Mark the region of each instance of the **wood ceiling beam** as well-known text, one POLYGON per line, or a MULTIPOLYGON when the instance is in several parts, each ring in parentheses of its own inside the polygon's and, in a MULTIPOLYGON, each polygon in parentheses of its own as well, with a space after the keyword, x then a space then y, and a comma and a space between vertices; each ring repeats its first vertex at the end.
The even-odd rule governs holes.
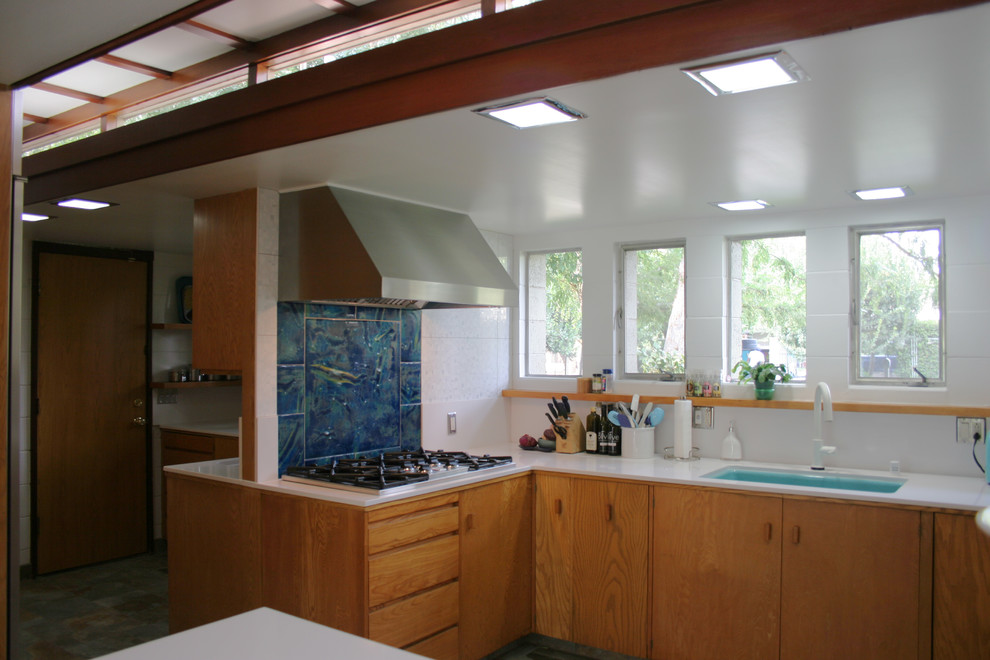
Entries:
POLYGON ((686 4, 641 0, 545 0, 518 10, 501 13, 294 74, 24 159, 25 174, 30 177, 25 203, 34 203, 219 161, 510 96, 652 68, 720 56, 732 52, 833 33, 981 3, 976 0, 871 0, 834 0, 825 6, 817 0, 711 0, 686 4))
POLYGON ((37 124, 45 124, 49 122, 49 118, 31 114, 27 113, 23 113, 23 117, 25 120, 33 122, 37 124))
POLYGON ((116 56, 108 54, 95 58, 95 61, 110 65, 125 70, 154 78, 166 80, 172 78, 172 72, 116 56))
POLYGON ((106 98, 78 90, 44 82, 38 82, 31 87, 38 90, 80 100, 93 104, 103 104, 106 98))
POLYGON ((107 54, 113 51, 166 28, 173 26, 226 3, 231 0, 198 0, 187 6, 118 37, 29 76, 12 84, 10 88, 17 89, 29 86, 81 64, 107 54))
POLYGON ((252 46, 252 42, 221 30, 193 20, 188 20, 175 26, 175 27, 233 48, 246 49, 252 46))
POLYGON ((346 15, 334 15, 252 44, 250 49, 232 51, 172 73, 171 79, 152 80, 113 94, 99 106, 80 106, 51 117, 49 124, 25 126, 23 137, 25 142, 98 118, 108 113, 120 111, 126 107, 159 97, 178 89, 241 67, 257 63, 278 54, 355 30, 386 22, 397 16, 405 15, 451 2, 453 0, 377 0, 369 5, 357 7, 346 15))

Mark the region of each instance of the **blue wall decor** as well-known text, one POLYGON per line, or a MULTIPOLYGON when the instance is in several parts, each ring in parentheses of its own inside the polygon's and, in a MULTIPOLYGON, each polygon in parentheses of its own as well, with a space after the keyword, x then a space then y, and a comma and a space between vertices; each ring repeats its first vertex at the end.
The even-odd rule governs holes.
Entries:
POLYGON ((279 418, 279 475, 290 465, 320 465, 339 457, 361 456, 402 449, 418 449, 421 445, 421 315, 419 311, 326 304, 281 302, 278 306, 278 358, 277 411, 279 418))

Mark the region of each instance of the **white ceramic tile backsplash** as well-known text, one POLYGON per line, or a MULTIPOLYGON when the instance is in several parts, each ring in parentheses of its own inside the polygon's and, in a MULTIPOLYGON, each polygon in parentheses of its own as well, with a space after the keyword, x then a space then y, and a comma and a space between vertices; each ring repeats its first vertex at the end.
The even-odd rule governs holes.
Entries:
POLYGON ((819 315, 848 314, 850 306, 849 299, 849 271, 808 272, 806 280, 807 311, 808 315, 819 315))
POLYGON ((846 358, 849 354, 849 327, 847 314, 817 315, 808 314, 807 319, 807 344, 817 347, 814 354, 821 357, 837 357, 846 358))

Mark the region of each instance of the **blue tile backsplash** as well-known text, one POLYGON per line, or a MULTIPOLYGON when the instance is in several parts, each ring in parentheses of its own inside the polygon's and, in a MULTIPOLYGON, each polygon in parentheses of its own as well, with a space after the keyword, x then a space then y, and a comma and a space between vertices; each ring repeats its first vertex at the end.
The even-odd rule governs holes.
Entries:
POLYGON ((338 457, 348 457, 405 449, 418 449, 421 445, 421 313, 417 310, 403 310, 326 304, 288 303, 278 304, 278 371, 277 412, 279 416, 279 475, 290 465, 320 465, 338 457))

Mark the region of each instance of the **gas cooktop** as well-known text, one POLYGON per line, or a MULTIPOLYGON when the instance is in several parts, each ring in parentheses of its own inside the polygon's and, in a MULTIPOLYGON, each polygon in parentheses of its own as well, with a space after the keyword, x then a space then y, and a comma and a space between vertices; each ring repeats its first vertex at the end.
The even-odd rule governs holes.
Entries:
POLYGON ((377 457, 346 459, 337 459, 323 466, 294 466, 286 469, 282 480, 361 492, 376 491, 395 492, 412 488, 419 483, 462 475, 469 472, 514 464, 511 456, 470 455, 464 452, 431 451, 422 449, 416 451, 384 453, 377 457))

